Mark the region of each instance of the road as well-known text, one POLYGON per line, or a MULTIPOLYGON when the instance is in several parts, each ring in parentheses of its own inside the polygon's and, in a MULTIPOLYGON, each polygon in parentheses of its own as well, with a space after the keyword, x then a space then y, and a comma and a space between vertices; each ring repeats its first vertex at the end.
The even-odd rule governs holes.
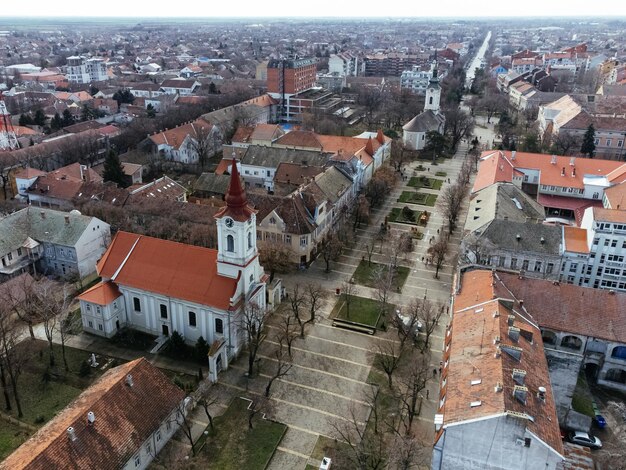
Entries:
POLYGON ((489 31, 486 36, 477 54, 469 64, 466 71, 466 88, 470 88, 475 76, 475 72, 476 68, 481 68, 481 65, 488 47, 491 36, 491 31, 489 31))

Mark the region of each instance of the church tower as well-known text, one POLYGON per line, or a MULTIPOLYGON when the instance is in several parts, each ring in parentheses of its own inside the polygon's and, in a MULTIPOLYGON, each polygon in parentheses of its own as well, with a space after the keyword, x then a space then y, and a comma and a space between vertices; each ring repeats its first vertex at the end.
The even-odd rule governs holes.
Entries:
POLYGON ((435 114, 439 114, 440 110, 440 104, 441 88, 439 83, 439 79, 437 75, 437 69, 436 54, 432 72, 432 77, 429 82, 426 92, 426 98, 424 111, 432 110, 435 114))
POLYGON ((264 275, 263 270, 259 263, 256 239, 256 211, 248 204, 246 194, 242 186, 236 161, 233 159, 229 186, 225 197, 226 205, 215 216, 217 228, 218 244, 217 267, 218 274, 225 277, 240 279, 240 284, 243 288, 243 293, 247 294, 251 286, 261 282, 264 275))

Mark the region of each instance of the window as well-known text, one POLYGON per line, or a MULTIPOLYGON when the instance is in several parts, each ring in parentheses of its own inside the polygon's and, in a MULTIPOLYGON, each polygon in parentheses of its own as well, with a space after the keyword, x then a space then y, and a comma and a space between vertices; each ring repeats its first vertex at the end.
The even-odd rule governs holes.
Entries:
POLYGON ((8 253, 7 257, 9 261, 11 261, 13 257, 12 254, 13 253, 8 253))
POLYGON ((270 170, 267 170, 266 175, 268 177, 272 176, 271 175, 270 170))
POLYGON ((160 315, 161 319, 167 319, 168 317, 167 310, 167 306, 163 304, 160 304, 160 315))
POLYGON ((272 224, 276 224, 276 219, 273 217, 272 217, 269 219, 269 223, 272 224))
POLYGON ((252 235, 251 232, 248 232, 247 237, 248 243, 248 247, 249 249, 253 247, 252 239, 252 235))
POLYGON ((219 334, 223 334, 223 320, 219 318, 216 318, 215 321, 215 333, 219 334))
POLYGON ((194 327, 196 327, 196 316, 195 312, 190 311, 188 312, 189 322, 189 326, 194 327))
POLYGON ((577 268, 577 263, 571 263, 569 269, 570 272, 576 272, 577 268))
POLYGON ((21 247, 17 249, 17 254, 18 256, 22 256, 22 249, 21 247))
MULTIPOLYGON (((171 430, 171 422, 168 421, 166 424, 166 430, 169 431, 171 430)), ((157 440, 161 439, 160 438, 160 431, 157 431, 157 440)))
POLYGON ((93 328, 93 323, 90 319, 90 321, 88 321, 88 324, 90 328, 93 328))
POLYGON ((227 251, 230 252, 234 252, 234 238, 232 235, 228 235, 227 238, 227 251))
POLYGON ((528 260, 524 260, 522 264, 522 269, 526 271, 527 269, 528 271, 529 262, 528 260))
POLYGON ((511 269, 517 269, 517 258, 511 258, 511 266, 510 264, 511 269))
POLYGON ((139 454, 135 456, 134 461, 135 467, 139 467, 141 463, 141 459, 140 454, 139 454))
POLYGON ((103 326, 102 324, 98 324, 98 329, 101 331, 103 331, 103 326))
POLYGON ((617 147, 619 148, 623 147, 623 140, 618 140, 617 143, 617 147))
POLYGON ((553 271, 554 267, 554 263, 548 263, 546 272, 548 273, 546 274, 551 274, 553 271))
MULTIPOLYGON (((285 235, 284 236, 284 243, 287 244, 291 244, 291 235, 287 234, 285 235)), ((626 245, 626 242, 625 243, 626 245)))
POLYGON ((300 241, 300 246, 303 247, 307 246, 307 237, 305 236, 301 236, 300 241))
POLYGON ((150 442, 149 441, 146 445, 146 453, 149 455, 153 454, 152 453, 152 447, 150 442))
POLYGON ((611 247, 616 247, 617 245, 617 239, 613 239, 611 242, 611 246, 610 244, 611 247))
POLYGON ((137 312, 141 312, 141 308, 140 299, 136 297, 133 297, 133 302, 134 310, 137 312))
POLYGON ((534 271, 536 272, 540 272, 542 267, 542 263, 541 261, 537 261, 535 262, 534 271))
MULTIPOLYGON (((157 430, 155 436, 157 442, 159 442, 161 439, 161 431, 159 430, 157 430)), ((166 427, 168 431, 170 430, 171 426, 170 422, 168 420, 166 427)))
POLYGON ((101 308, 100 306, 96 306, 96 311, 99 315, 101 312, 101 308))
POLYGON ((609 147, 611 146, 612 142, 612 140, 610 139, 606 139, 606 146, 609 147))
POLYGON ((87 311, 91 311, 91 306, 90 304, 86 304, 86 309, 87 311))

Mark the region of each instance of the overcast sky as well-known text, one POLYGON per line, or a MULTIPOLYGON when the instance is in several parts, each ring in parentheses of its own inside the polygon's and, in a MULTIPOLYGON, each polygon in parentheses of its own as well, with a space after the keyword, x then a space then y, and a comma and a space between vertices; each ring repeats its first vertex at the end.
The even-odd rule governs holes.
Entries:
POLYGON ((326 16, 341 17, 433 17, 538 16, 551 17, 576 16, 587 17, 601 15, 626 16, 626 0, 524 0, 520 2, 510 2, 499 0, 420 0, 317 0, 301 1, 287 0, 261 1, 257 0, 219 1, 198 0, 179 4, 164 1, 130 0, 110 0, 96 3, 74 0, 51 2, 47 0, 5 0, 0 8, 0 16, 110 16, 151 17, 294 17, 326 16))

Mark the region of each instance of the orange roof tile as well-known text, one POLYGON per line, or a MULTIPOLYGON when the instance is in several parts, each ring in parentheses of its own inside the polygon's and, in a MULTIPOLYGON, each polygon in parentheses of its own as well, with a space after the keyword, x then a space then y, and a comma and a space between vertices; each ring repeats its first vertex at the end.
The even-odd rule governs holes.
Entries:
POLYGON ((122 295, 117 286, 113 283, 109 281, 101 282, 95 285, 81 294, 77 299, 104 306, 108 305, 122 295))
POLYGON ((596 220, 621 224, 626 223, 626 210, 617 210, 607 209, 600 207, 594 207, 593 210, 594 219, 596 220))
POLYGON ((606 198, 609 202, 610 208, 620 210, 626 209, 626 183, 621 183, 616 185, 609 188, 605 189, 604 193, 606 198))
POLYGON ((565 243, 564 250, 569 252, 580 253, 589 253, 589 248, 587 242, 587 230, 581 228, 575 227, 567 226, 563 227, 564 243, 565 243))
POLYGON ((97 265, 98 272, 104 279, 112 279, 118 285, 132 287, 225 310, 229 309, 231 297, 235 294, 237 280, 217 275, 217 250, 189 245, 120 231, 116 235, 113 241, 97 265))
POLYGON ((146 439, 165 421, 184 399, 185 393, 170 381, 168 377, 144 358, 140 358, 109 370, 97 381, 83 392, 71 403, 0 464, 1 470, 46 470, 54 468, 89 469, 122 468, 143 444, 146 439), (94 425, 87 425, 87 414, 90 410, 95 414, 94 425), (66 431, 71 426, 74 430, 76 440, 72 441, 66 431), (130 374, 133 380, 133 387, 127 385, 125 379, 130 374))
POLYGON ((506 307, 504 301, 511 298, 504 291, 501 299, 495 297, 495 279, 492 271, 479 270, 463 273, 461 289, 455 296, 448 361, 442 374, 445 384, 441 393, 445 400, 442 410, 444 417, 444 427, 451 424, 503 414, 520 419, 524 426, 555 451, 562 455, 563 451, 545 354, 540 330, 528 315, 506 307), (513 378, 513 368, 526 371, 523 383, 527 390, 525 404, 514 397, 513 391, 517 383, 513 378), (521 350, 519 361, 506 352, 507 348, 521 350), (539 386, 547 389, 545 402, 536 396, 539 386), (517 340, 509 337, 510 326, 517 328, 520 334, 517 340), (509 314, 514 316, 513 324, 509 325, 509 314), (502 387, 500 392, 495 390, 496 383, 502 387), (478 405, 471 406, 472 401, 478 405))

